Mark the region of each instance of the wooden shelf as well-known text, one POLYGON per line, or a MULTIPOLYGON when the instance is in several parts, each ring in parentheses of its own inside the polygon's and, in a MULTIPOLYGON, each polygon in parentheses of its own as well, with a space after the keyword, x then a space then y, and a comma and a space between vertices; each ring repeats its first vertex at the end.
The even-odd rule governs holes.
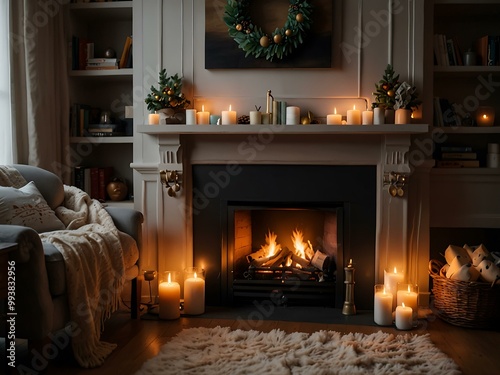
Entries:
POLYGON ((455 76, 453 77, 460 76, 476 76, 479 74, 492 73, 496 73, 500 74, 500 66, 483 66, 478 65, 474 66, 434 66, 434 74, 437 76, 455 76))
POLYGON ((111 136, 109 137, 70 137, 70 143, 77 144, 77 143, 96 144, 100 144, 104 143, 109 144, 133 144, 133 136, 111 136))
POLYGON ((140 133, 156 135, 167 134, 258 134, 263 132, 267 133, 284 134, 296 134, 300 135, 311 134, 368 134, 375 135, 398 134, 419 134, 428 132, 428 125, 424 124, 388 125, 326 125, 322 124, 316 125, 243 125, 239 124, 237 125, 139 125, 136 131, 140 133))

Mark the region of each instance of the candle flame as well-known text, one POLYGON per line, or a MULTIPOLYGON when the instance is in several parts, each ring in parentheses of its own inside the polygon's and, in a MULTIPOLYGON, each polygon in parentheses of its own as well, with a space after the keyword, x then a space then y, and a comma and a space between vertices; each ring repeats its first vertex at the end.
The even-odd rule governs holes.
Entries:
POLYGON ((202 112, 204 112, 204 105, 202 105, 202 112))
POLYGON ((403 308, 406 307, 403 301, 402 306, 403 308))
POLYGON ((231 107, 232 108, 230 104, 229 106, 229 111, 231 111, 231 107))
POLYGON ((195 271, 194 273, 194 277, 196 280, 197 276, 197 273, 195 271))
POLYGON ((337 114, 337 111, 335 106, 334 109, 334 114, 337 114))
POLYGON ((383 292, 383 294, 386 294, 386 290, 384 285, 383 292))
POLYGON ((410 285, 408 285, 408 291, 410 294, 411 290, 410 285))
POLYGON ((396 267, 394 267, 394 268, 394 272, 396 275, 397 271, 396 267))
POLYGON ((488 118, 487 114, 483 114, 483 119, 487 119, 488 118))
POLYGON ((354 104, 353 106, 353 110, 357 109, 356 108, 354 104))
POLYGON ((168 283, 171 283, 171 275, 169 272, 168 277, 168 283))

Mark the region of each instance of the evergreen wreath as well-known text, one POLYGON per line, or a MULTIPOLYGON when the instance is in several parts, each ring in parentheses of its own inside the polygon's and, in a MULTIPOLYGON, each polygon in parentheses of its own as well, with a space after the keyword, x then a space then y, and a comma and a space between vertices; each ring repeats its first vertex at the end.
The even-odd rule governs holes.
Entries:
POLYGON ((264 33, 260 27, 254 24, 247 12, 251 0, 228 0, 226 5, 223 19, 229 29, 229 34, 236 42, 241 50, 246 52, 245 57, 253 54, 256 58, 263 57, 272 62, 274 58, 282 59, 292 53, 299 45, 303 44, 308 30, 310 30, 312 22, 311 16, 312 12, 312 7, 307 0, 290 0, 287 19, 283 28, 278 28, 272 33, 271 37, 264 33))

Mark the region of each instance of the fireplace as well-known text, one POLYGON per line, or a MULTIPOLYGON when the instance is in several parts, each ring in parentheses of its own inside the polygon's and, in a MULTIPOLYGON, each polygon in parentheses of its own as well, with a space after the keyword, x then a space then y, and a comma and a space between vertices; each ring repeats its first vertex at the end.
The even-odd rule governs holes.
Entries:
MULTIPOLYGON (((288 304, 303 304, 341 307, 343 302, 343 269, 346 259, 354 258, 360 275, 374 279, 376 216, 376 166, 278 165, 239 165, 237 173, 223 179, 226 165, 196 165, 192 167, 193 187, 193 251, 195 264, 207 264, 206 284, 207 304, 218 305, 228 305, 266 299, 288 304), (305 255, 297 255, 295 242, 301 242, 305 255), (274 244, 281 251, 269 253, 265 248, 274 244), (214 181, 220 181, 216 195, 214 181)), ((371 288, 357 292, 361 302, 370 298, 371 288)))
MULTIPOLYGON (((419 210, 415 203, 426 202, 428 170, 420 169, 410 176, 409 153, 412 134, 426 134, 427 125, 411 125, 349 126, 312 125, 308 126, 193 126, 181 125, 157 126, 139 125, 137 129, 142 141, 142 160, 133 163, 136 191, 136 205, 144 214, 146 222, 141 263, 160 270, 181 270, 191 265, 202 266, 207 272, 207 302, 214 305, 235 303, 230 291, 232 284, 226 271, 229 261, 228 251, 233 222, 228 219, 235 208, 247 211, 264 208, 340 210, 341 221, 339 240, 342 246, 335 263, 335 307, 343 301, 342 279, 344 266, 352 259, 355 266, 355 302, 358 309, 373 309, 373 285, 383 281, 384 269, 405 269, 409 279, 418 283, 421 291, 427 291, 429 279, 427 271, 429 258, 428 237, 420 227, 426 225, 426 210, 419 210), (389 194, 386 178, 391 172, 406 173, 409 177, 402 197, 389 194), (161 183, 161 170, 174 171, 181 176, 181 190, 172 197, 161 183), (413 206, 408 205, 408 198, 412 195, 413 206)), ((253 247, 260 248, 259 239, 253 247)), ((262 238, 267 232, 256 235, 262 238)))

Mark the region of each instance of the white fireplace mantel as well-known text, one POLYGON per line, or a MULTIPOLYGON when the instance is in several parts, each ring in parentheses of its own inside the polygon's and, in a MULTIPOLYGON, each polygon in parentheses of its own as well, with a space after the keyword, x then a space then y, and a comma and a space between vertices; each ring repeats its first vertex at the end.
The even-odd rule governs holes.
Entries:
MULTIPOLYGON (((375 165, 377 169, 376 213, 377 217, 375 260, 375 283, 383 280, 383 270, 393 266, 411 271, 410 262, 419 261, 411 258, 428 256, 424 252, 416 250, 412 255, 408 249, 408 193, 401 197, 391 197, 383 177, 392 172, 410 174, 408 158, 413 135, 428 133, 428 126, 423 124, 402 125, 363 125, 359 126, 303 125, 138 125, 136 131, 142 135, 143 148, 157 147, 156 160, 137 160, 131 165, 142 182, 136 198, 136 207, 144 213, 146 230, 144 238, 142 264, 155 267, 158 271, 182 269, 193 264, 192 227, 192 192, 190 171, 193 164, 222 164, 237 163, 246 164, 375 165), (175 197, 170 197, 160 183, 159 170, 174 170, 182 173, 181 190, 175 197)), ((427 270, 418 270, 422 275, 408 273, 408 279, 415 282, 428 279, 427 270)), ((421 289, 425 289, 427 285, 421 285, 421 289)))

